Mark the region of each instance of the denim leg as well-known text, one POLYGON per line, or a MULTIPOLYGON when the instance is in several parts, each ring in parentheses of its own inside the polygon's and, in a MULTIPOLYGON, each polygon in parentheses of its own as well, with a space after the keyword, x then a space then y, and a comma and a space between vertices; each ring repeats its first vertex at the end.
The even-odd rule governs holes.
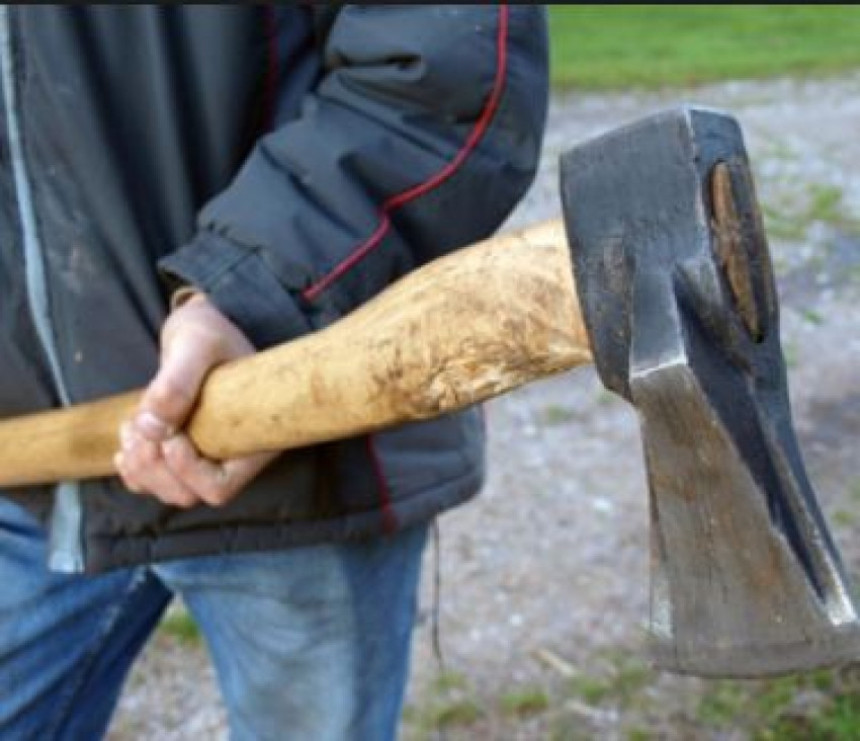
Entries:
POLYGON ((272 553, 211 557, 183 561, 154 567, 164 583, 181 595, 205 636, 219 675, 234 741, 292 740, 337 741, 386 741, 395 739, 407 674, 421 560, 427 527, 419 526, 390 537, 360 543, 317 546, 272 553))
POLYGON ((45 569, 46 544, 43 530, 22 508, 0 497, 0 741, 40 741, 97 739, 103 736, 127 670, 169 601, 170 594, 150 573, 142 569, 121 571, 94 577, 51 573, 45 569))

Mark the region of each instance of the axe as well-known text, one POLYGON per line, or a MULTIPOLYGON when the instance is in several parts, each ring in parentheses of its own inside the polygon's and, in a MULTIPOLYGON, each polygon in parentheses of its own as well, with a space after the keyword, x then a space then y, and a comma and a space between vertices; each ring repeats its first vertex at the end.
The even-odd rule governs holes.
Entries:
MULTIPOLYGON (((414 271, 353 313, 322 331, 216 369, 207 380, 188 432, 205 455, 221 459, 262 450, 280 450, 351 436, 460 409, 528 382, 593 361, 605 385, 635 405, 640 417, 649 482, 652 534, 651 644, 658 667, 705 676, 762 676, 849 662, 860 657, 860 624, 843 568, 805 471, 790 417, 785 366, 779 342, 777 294, 740 128, 732 117, 703 109, 683 108, 649 117, 572 149, 561 158, 563 220, 473 245, 414 271)), ((135 408, 139 391, 86 404, 0 422, 0 487, 111 475, 118 426, 135 408)))

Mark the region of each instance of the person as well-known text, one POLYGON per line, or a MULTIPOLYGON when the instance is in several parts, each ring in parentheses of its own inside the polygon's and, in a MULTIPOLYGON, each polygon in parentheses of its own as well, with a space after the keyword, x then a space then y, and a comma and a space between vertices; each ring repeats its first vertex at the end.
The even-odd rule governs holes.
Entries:
POLYGON ((284 453, 224 461, 205 460, 182 431, 205 376, 214 366, 320 329, 342 317, 410 270, 496 230, 530 185, 539 157, 548 96, 545 12, 535 5, 171 5, 1 6, 2 120, 0 139, 0 418, 81 402, 144 386, 140 407, 118 432, 115 477, 4 490, 0 505, 0 739, 94 739, 105 734, 126 673, 174 595, 180 595, 200 628, 215 665, 234 739, 386 739, 395 737, 406 678, 422 548, 433 516, 476 495, 483 476, 483 429, 477 409, 364 437, 284 453))

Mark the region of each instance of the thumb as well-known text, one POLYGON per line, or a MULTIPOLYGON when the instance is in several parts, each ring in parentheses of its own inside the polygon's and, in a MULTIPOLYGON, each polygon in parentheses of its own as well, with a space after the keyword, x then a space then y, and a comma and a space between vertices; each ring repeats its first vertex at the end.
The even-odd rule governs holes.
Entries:
POLYGON ((163 347, 160 367, 156 375, 144 392, 134 422, 137 429, 145 438, 155 441, 161 441, 170 437, 183 426, 195 404, 205 377, 214 364, 211 349, 191 333, 178 333, 163 347))

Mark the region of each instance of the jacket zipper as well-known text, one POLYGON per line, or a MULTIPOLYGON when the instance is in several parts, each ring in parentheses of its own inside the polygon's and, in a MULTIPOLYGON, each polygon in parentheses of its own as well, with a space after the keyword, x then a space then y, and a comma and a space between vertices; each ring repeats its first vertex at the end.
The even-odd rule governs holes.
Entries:
MULTIPOLYGON (((0 8, 0 76, 2 80, 6 125, 23 246, 26 289, 29 306, 36 332, 47 360, 51 376, 62 405, 70 404, 68 388, 63 376, 58 350, 51 323, 43 248, 38 233, 33 201, 30 176, 26 160, 17 107, 16 67, 8 5, 2 4, 0 8)), ((56 487, 49 534, 49 567, 54 570, 68 572, 82 571, 84 566, 82 536, 82 509, 78 482, 60 482, 56 487)))

